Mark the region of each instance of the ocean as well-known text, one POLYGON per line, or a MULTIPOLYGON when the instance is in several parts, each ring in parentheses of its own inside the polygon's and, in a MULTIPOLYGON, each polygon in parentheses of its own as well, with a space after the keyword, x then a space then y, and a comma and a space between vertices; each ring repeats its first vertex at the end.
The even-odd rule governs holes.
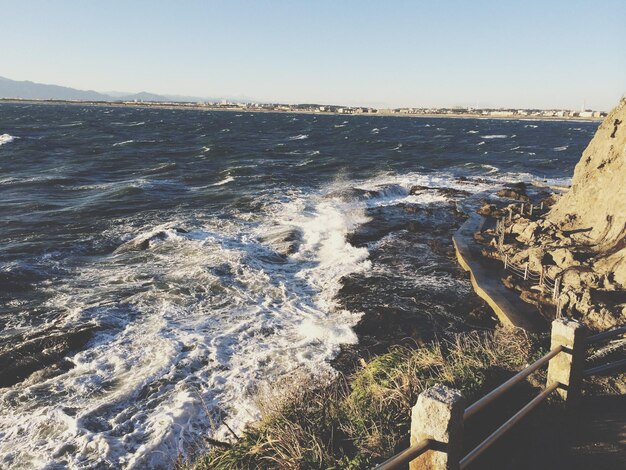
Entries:
POLYGON ((468 213, 510 181, 568 184, 578 158, 598 127, 598 122, 508 120, 254 113, 96 106, 9 104, 0 104, 0 468, 166 468, 207 435, 226 440, 258 416, 255 394, 301 374, 324 377, 335 373, 333 361, 342 350, 360 345, 375 351, 378 337, 395 328, 408 337, 465 329, 471 322, 471 286, 450 255, 450 236, 468 213))

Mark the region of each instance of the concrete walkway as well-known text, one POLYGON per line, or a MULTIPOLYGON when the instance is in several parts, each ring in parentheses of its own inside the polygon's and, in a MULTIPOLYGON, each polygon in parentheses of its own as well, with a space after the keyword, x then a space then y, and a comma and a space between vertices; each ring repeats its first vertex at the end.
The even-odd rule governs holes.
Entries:
POLYGON ((486 219, 473 212, 468 219, 457 231, 453 236, 453 240, 458 261, 463 268, 470 273, 472 285, 477 294, 486 301, 496 314, 500 321, 506 326, 522 328, 529 331, 545 330, 545 326, 541 328, 543 322, 536 308, 520 299, 518 295, 504 286, 498 273, 488 268, 481 262, 482 256, 480 252, 481 248, 474 239, 474 233, 482 229, 486 219))

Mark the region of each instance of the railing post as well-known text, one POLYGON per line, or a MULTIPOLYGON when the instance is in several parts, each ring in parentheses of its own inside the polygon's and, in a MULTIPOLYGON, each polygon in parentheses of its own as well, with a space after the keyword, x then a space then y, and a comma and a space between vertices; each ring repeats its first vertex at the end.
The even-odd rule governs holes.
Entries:
POLYGON ((586 330, 583 325, 570 319, 560 318, 552 322, 551 349, 560 345, 564 349, 549 361, 546 386, 550 386, 557 381, 560 385, 556 392, 570 405, 575 404, 580 399, 582 380, 582 376, 585 358, 586 336, 586 330))
POLYGON ((552 297, 555 302, 558 297, 559 293, 560 281, 561 280, 559 275, 557 275, 556 277, 555 275, 554 284, 553 294, 552 297))
POLYGON ((527 280, 528 278, 529 263, 527 262, 525 266, 524 275, 524 280, 527 280))
POLYGON ((412 411, 411 434, 411 446, 425 439, 431 439, 437 442, 433 448, 412 461, 409 465, 409 470, 458 470, 460 458, 462 457, 463 420, 465 406, 465 400, 459 391, 438 384, 421 393, 412 411))

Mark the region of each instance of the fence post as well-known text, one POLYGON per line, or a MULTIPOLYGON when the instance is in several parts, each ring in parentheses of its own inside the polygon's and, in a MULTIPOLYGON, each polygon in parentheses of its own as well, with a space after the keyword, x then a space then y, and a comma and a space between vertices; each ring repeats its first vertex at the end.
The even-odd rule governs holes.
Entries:
POLYGON ((528 279, 528 275, 529 263, 527 262, 525 266, 524 275, 524 280, 526 280, 528 279))
POLYGON ((463 417, 465 406, 465 400, 459 391, 438 384, 420 393, 416 404, 412 410, 411 435, 410 443, 414 445, 425 439, 431 439, 437 442, 432 449, 426 452, 415 459, 409 464, 409 470, 421 470, 425 469, 438 470, 458 470, 460 458, 462 457, 463 417))
POLYGON ((533 204, 530 204, 529 213, 530 216, 534 215, 533 214, 533 204))
POLYGON ((546 292, 545 291, 544 281, 545 271, 544 265, 542 263, 541 267, 539 281, 540 288, 542 293, 546 292))
POLYGON ((556 382, 560 384, 557 392, 569 405, 576 404, 580 398, 586 345, 586 330, 583 325, 573 320, 563 318, 552 321, 551 349, 561 345, 564 349, 549 361, 546 387, 556 382))
POLYGON ((524 208, 525 204, 523 203, 521 203, 520 212, 521 215, 525 214, 524 213, 524 208))
POLYGON ((504 260, 504 269, 506 270, 508 267, 508 254, 506 254, 504 260))
POLYGON ((554 280, 553 299, 554 300, 556 301, 557 298, 559 294, 560 275, 556 275, 554 280))
POLYGON ((543 210, 544 208, 544 201, 541 201, 540 205, 540 209, 543 210))

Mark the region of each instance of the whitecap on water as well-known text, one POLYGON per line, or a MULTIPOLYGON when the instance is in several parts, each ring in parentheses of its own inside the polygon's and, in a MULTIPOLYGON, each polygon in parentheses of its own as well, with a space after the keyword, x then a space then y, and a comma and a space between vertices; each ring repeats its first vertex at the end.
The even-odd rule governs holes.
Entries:
POLYGON ((131 139, 132 140, 123 141, 112 144, 113 147, 125 145, 135 142, 135 141, 131 139))
POLYGON ((221 186, 229 183, 235 180, 235 178, 229 175, 227 176, 221 180, 213 184, 213 186, 221 186))
POLYGON ((0 135, 0 146, 11 142, 18 138, 9 134, 5 133, 0 135))

